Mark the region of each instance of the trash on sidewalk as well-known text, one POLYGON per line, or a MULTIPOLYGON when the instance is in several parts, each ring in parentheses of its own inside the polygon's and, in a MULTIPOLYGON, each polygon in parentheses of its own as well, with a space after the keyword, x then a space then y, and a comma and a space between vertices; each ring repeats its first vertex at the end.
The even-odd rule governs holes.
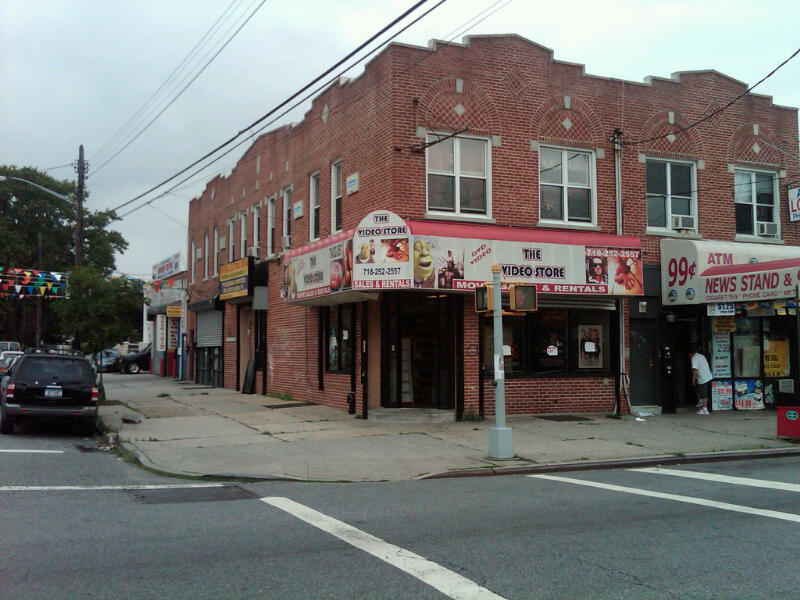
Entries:
POLYGON ((636 421, 641 422, 646 422, 647 420, 647 419, 640 417, 642 416, 637 416, 635 419, 636 421))
POLYGON ((134 424, 140 424, 142 421, 141 417, 136 415, 123 415, 121 418, 123 423, 134 424))

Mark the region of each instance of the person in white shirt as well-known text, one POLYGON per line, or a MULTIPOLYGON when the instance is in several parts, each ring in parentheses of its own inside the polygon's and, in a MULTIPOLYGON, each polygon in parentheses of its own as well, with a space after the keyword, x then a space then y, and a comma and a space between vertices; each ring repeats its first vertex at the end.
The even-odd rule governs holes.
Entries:
POLYGON ((700 353, 698 348, 693 348, 689 354, 691 362, 692 376, 692 383, 698 399, 697 407, 699 415, 709 415, 707 406, 709 383, 713 379, 708 362, 704 355, 700 353))

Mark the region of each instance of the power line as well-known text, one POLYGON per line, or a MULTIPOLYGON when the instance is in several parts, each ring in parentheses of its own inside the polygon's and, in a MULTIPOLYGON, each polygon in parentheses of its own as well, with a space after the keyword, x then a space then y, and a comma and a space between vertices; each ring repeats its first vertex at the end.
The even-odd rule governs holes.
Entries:
POLYGON ((268 118, 276 112, 291 102, 306 90, 314 85, 379 37, 429 0, 420 0, 411 7, 367 40, 346 56, 264 115, 240 131, 238 133, 180 171, 139 195, 114 208, 114 212, 130 204, 165 185, 232 143, 238 138, 268 118))
POLYGON ((640 140, 628 141, 623 141, 621 145, 631 145, 640 144, 665 138, 671 135, 675 135, 693 128, 717 115, 731 106, 766 80, 796 56, 800 53, 800 47, 792 53, 792 54, 755 84, 720 108, 686 126, 667 133, 640 140))
POLYGON ((129 128, 135 121, 150 105, 159 94, 166 88, 189 61, 199 48, 209 37, 216 29, 221 22, 231 11, 233 5, 243 0, 233 0, 207 31, 158 88, 120 129, 104 144, 101 147, 93 157, 93 160, 99 161, 108 147, 112 146, 125 130, 129 128))
POLYGON ((203 66, 177 94, 174 98, 155 115, 142 129, 119 150, 109 158, 102 163, 94 172, 95 174, 101 170, 122 152, 126 149, 152 125, 192 84, 210 65, 238 34, 264 4, 266 0, 261 1, 245 20, 203 66))

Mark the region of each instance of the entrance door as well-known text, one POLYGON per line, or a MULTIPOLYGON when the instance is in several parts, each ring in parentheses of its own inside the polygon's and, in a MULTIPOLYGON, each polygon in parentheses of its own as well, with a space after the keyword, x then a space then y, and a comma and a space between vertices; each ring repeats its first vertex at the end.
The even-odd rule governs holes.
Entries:
POLYGON ((238 382, 237 389, 242 391, 248 362, 250 358, 250 322, 251 310, 250 306, 241 306, 239 312, 238 337, 239 352, 238 373, 238 382))
POLYGON ((660 406, 662 400, 659 386, 657 384, 658 365, 656 360, 657 340, 656 342, 657 322, 652 319, 630 319, 630 396, 631 404, 635 406, 660 406))

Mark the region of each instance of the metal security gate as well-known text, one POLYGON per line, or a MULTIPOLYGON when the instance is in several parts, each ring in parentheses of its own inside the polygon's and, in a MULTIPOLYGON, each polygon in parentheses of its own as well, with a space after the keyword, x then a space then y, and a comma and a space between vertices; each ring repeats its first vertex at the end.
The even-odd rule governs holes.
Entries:
POLYGON ((222 346, 223 316, 222 311, 197 312, 197 324, 195 348, 195 382, 201 384, 217 387, 222 387, 222 346))

